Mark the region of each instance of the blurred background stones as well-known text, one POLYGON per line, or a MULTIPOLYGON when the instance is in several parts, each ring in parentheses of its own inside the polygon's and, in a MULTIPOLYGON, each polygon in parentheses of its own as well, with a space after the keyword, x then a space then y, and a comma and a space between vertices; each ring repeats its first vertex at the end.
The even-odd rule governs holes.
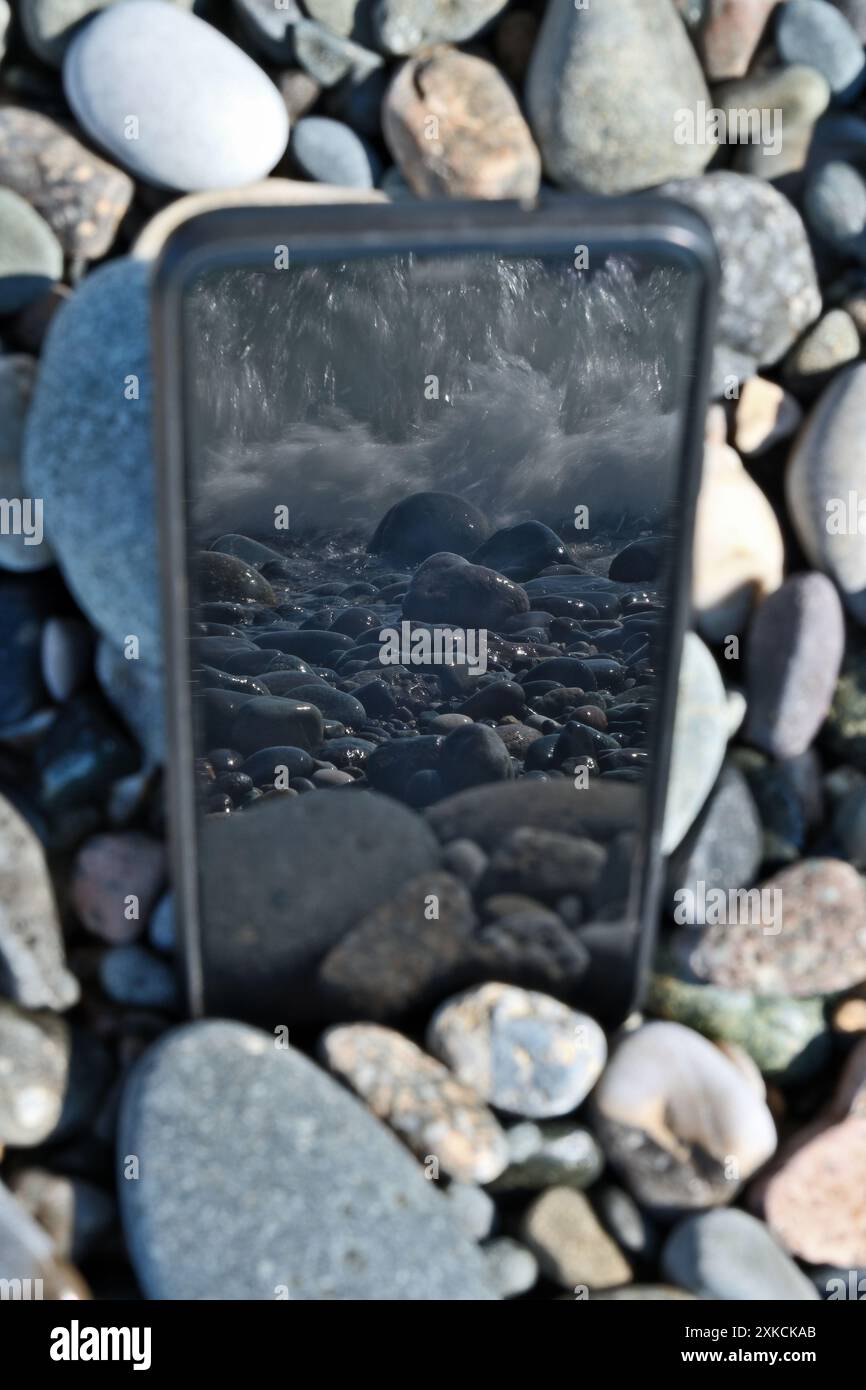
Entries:
MULTIPOLYGON (((557 1298, 579 1282, 600 1299, 815 1299, 866 1266, 864 1068, 866 1037, 866 365, 866 7, 861 0, 646 0, 398 0, 0 0, 0 494, 42 502, 44 528, 3 525, 0 552, 0 1277, 44 1278, 48 1297, 162 1297, 425 1298, 557 1298), (360 897, 366 825, 347 824, 337 883, 332 849, 311 844, 300 884, 308 935, 295 944, 303 967, 335 1004, 334 1028, 281 1040, 239 1024, 185 1024, 172 961, 180 935, 165 857, 163 721, 147 296, 150 264, 173 225, 211 206, 441 197, 532 199, 556 189, 603 194, 665 192, 707 219, 722 257, 722 294, 694 558, 694 628, 684 654, 664 843, 669 854, 656 957, 643 1010, 612 1037, 568 1007, 565 981, 582 973, 585 953, 565 899, 543 903, 500 883, 480 942, 467 889, 506 873, 515 846, 468 815, 443 853, 407 810, 395 809, 392 910, 360 897), (726 898, 760 890, 781 909, 759 924, 684 921, 682 906, 701 884, 726 898), (437 874, 446 920, 423 922, 405 879, 437 874), (532 981, 509 974, 514 944, 539 935, 532 981), (754 111, 760 140, 731 140, 734 115, 754 111), (147 1147, 150 1171, 131 1182, 121 1157, 147 1147)), ((322 796, 328 772, 309 763, 311 795, 322 796)), ((270 902, 263 880, 245 886, 253 902, 270 902)), ((542 736, 516 718, 514 740, 542 736)))

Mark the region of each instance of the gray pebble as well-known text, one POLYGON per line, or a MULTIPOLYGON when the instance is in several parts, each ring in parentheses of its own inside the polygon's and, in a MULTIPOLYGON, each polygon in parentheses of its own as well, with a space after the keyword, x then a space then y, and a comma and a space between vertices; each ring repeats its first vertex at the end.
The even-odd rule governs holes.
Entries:
POLYGON ((63 270, 63 253, 57 238, 47 223, 32 206, 10 188, 0 188, 0 315, 15 314, 43 295, 61 278, 63 270))
POLYGON ((292 132, 290 150, 305 177, 321 182, 336 184, 347 187, 370 188, 375 186, 379 170, 377 156, 347 124, 321 116, 307 116, 298 122, 292 132))
POLYGON ((779 8, 775 31, 776 48, 783 63, 807 63, 819 70, 827 79, 836 98, 844 102, 852 100, 862 87, 866 70, 862 41, 843 14, 824 0, 788 0, 779 8))
POLYGON ((539 1273, 538 1262, 532 1252, 524 1245, 510 1237, 504 1236, 486 1242, 482 1249, 487 1269, 488 1277, 502 1299, 518 1296, 529 1291, 537 1281, 539 1273))
POLYGON ((105 993, 117 1003, 136 1008, 162 1010, 173 1012, 179 1008, 179 986, 174 968, 139 944, 114 946, 103 954, 100 965, 100 980, 105 993))
POLYGON ((679 1223, 672 1231, 662 1251, 662 1269, 671 1282, 689 1289, 702 1298, 718 1300, 806 1301, 817 1300, 818 1295, 811 1282, 774 1240, 763 1223, 740 1209, 723 1209, 692 1216, 679 1223))
POLYGON ((483 1188, 464 1182, 452 1182, 447 1189, 446 1196, 455 1219, 467 1236, 477 1241, 485 1240, 491 1235, 495 1225, 497 1213, 495 1204, 491 1196, 483 1188))

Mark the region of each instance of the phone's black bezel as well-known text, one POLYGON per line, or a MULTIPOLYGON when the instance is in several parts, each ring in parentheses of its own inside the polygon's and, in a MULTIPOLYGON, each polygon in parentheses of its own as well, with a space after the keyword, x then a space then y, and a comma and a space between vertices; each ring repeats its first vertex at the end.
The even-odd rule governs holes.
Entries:
POLYGON ((697 278, 696 331, 678 488, 680 544, 672 577, 667 659, 661 677, 654 757, 656 769, 647 814, 649 832, 641 877, 630 981, 624 981, 622 1017, 637 1005, 654 943, 662 867, 660 840, 669 769, 678 671, 690 604, 691 556, 719 278, 719 262, 710 231, 701 217, 679 203, 649 195, 618 199, 553 195, 532 206, 506 202, 407 202, 225 208, 195 216, 171 233, 161 253, 153 275, 152 304, 157 466, 168 728, 168 799, 174 891, 183 967, 192 1015, 202 1016, 208 999, 202 961, 198 895, 198 827, 191 769, 194 753, 189 655, 186 531, 186 429, 183 301, 186 288, 202 273, 219 265, 274 270, 275 247, 286 246, 295 253, 354 258, 367 254, 492 252, 533 255, 574 252, 577 246, 588 246, 591 254, 647 254, 688 267, 697 278))

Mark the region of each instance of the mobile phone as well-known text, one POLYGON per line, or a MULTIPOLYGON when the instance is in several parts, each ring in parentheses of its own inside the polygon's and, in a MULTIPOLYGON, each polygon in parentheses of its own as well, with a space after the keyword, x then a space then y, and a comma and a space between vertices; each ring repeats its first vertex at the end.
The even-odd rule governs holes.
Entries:
POLYGON ((165 619, 171 711, 170 789, 175 871, 191 1009, 301 1027, 344 1017, 411 1018, 459 988, 491 978, 545 991, 616 1023, 636 1001, 657 914, 660 838, 680 648, 687 615, 693 513, 698 483, 718 264, 707 226, 692 212, 662 199, 597 200, 557 197, 539 205, 450 203, 231 209, 201 215, 172 234, 155 272, 154 305, 165 619))

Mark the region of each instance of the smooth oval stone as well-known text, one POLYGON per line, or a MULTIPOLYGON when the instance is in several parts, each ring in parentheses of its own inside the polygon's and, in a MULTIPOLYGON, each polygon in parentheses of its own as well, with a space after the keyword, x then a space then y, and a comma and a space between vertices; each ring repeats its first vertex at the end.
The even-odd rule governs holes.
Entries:
MULTIPOLYGON (((3 1067, 0 1073, 0 1131, 4 1144, 25 1148, 39 1144, 48 1139, 57 1126, 62 1112, 64 1096, 69 1084, 70 1042, 68 1027, 64 1021, 48 1013, 40 1015, 28 1014, 7 1001, 0 999, 0 1051, 3 1057, 3 1067)), ((505 1144, 503 1139, 503 1168, 505 1163, 505 1144)))
POLYGON ((61 925, 43 847, 32 828, 5 797, 0 796, 0 969, 3 979, 3 993, 26 1009, 64 1010, 75 1003, 79 996, 78 982, 66 968, 61 925))
POLYGON ((403 618, 435 623, 453 623, 467 629, 497 628, 516 613, 528 611, 529 601, 523 589, 511 580, 486 567, 474 565, 454 554, 444 553, 431 556, 416 570, 403 602, 403 618))
POLYGON ((366 189, 373 189, 380 167, 379 161, 370 147, 347 124, 324 116, 306 116, 295 125, 291 133, 290 153, 304 175, 316 181, 366 189))
MULTIPOLYGON (((112 0, 27 0, 20 8, 20 20, 29 48, 45 63, 55 67, 60 67, 66 49, 83 22, 105 7, 112 0)), ((187 8, 192 8, 193 0, 173 0, 187 8)))
POLYGON ((724 768, 700 816, 669 861, 667 872, 667 891, 672 911, 685 892, 696 894, 699 881, 709 888, 727 891, 751 887, 762 859, 762 828, 758 811, 746 780, 732 763, 724 768))
POLYGON ((476 1245, 462 1233, 446 1202, 400 1142, 342 1087, 295 1049, 274 1047, 274 1036, 234 1022, 202 1021, 170 1032, 147 1052, 127 1081, 120 1117, 119 1153, 140 1155, 140 1180, 123 1184, 121 1214, 133 1264, 145 1295, 151 1299, 348 1300, 484 1300, 493 1298, 476 1245))
POLYGON ((499 530, 480 546, 471 557, 473 563, 487 566, 517 580, 531 579, 547 566, 568 561, 568 551, 558 535, 548 527, 537 521, 529 521, 499 530))
POLYGON ((713 153, 714 145, 693 140, 678 143, 674 135, 674 114, 710 100, 697 55, 673 6, 638 0, 605 0, 604 4, 576 8, 572 0, 550 0, 527 73, 526 98, 531 125, 542 152, 547 175, 561 187, 602 194, 617 194, 650 187, 670 178, 700 174, 713 153))
POLYGON ((731 727, 731 716, 721 675, 712 654, 694 633, 686 633, 680 671, 671 766, 662 836, 662 853, 671 853, 678 846, 700 810, 721 769, 731 727))
POLYGON ((226 670, 226 674, 247 674, 229 671, 223 666, 223 662, 231 659, 239 654, 248 654, 255 655, 257 649, 244 637, 237 638, 207 635, 202 637, 195 637, 191 643, 191 651, 196 660, 208 667, 215 667, 220 670, 226 670))
POLYGON ((396 739, 379 746, 367 761, 366 770, 367 778, 373 787, 394 796, 402 795, 409 780, 419 771, 434 770, 438 767, 440 749, 444 741, 441 735, 424 735, 403 739, 396 739))
POLYGON ((738 1208, 703 1213, 686 1218, 673 1229, 662 1251, 662 1268, 672 1282, 691 1290, 700 1298, 715 1300, 812 1301, 819 1298, 815 1288, 790 1257, 781 1249, 763 1223, 738 1208))
MULTIPOLYGON (((212 550, 200 552, 194 557, 192 567, 195 587, 199 596, 203 601, 254 602, 269 604, 275 603, 275 595, 269 583, 244 559, 212 550)), ((136 3, 150 3, 150 0, 136 0, 136 3)))
POLYGON ((365 723, 368 717, 363 704, 351 694, 335 689, 323 681, 313 684, 302 685, 293 692, 293 698, 311 703, 318 709, 326 719, 338 721, 349 728, 365 723))
POLYGON ((179 993, 177 971, 170 965, 139 944, 129 944, 114 947, 103 954, 100 963, 99 978, 102 987, 108 997, 119 1004, 134 1008, 162 1010, 176 1013, 179 1008, 179 993))
POLYGON ((510 779, 513 773, 510 755, 504 744, 493 729, 485 725, 471 724, 452 731, 445 739, 440 750, 438 769, 444 788, 450 792, 457 792, 466 788, 510 779))
POLYGON ((5 315, 17 313, 45 293, 63 276, 63 252, 51 227, 31 205, 11 189, 0 187, 0 313, 5 315))
POLYGON ((227 673, 211 667, 204 665, 196 669, 196 674, 200 684, 204 687, 232 690, 238 693, 245 693, 251 695, 265 696, 271 692, 259 681, 249 676, 227 673))
POLYGON ((541 577, 525 581, 524 590, 532 602, 538 601, 556 616, 570 616, 580 619, 595 617, 618 617, 620 606, 617 594, 593 587, 587 577, 577 574, 541 577), (563 605, 562 600, 572 600, 571 604, 563 605), (576 609, 573 605, 575 601, 582 606, 576 609))
POLYGON ((284 558, 274 549, 252 538, 236 533, 227 533, 211 543, 209 550, 233 556, 254 567, 259 567, 269 562, 282 563, 284 558))
POLYGON ((296 670, 284 670, 268 671, 260 678, 258 683, 265 687, 266 693, 276 696, 293 696, 293 692, 302 687, 315 687, 328 684, 320 677, 316 676, 312 670, 308 669, 304 671, 296 670))
POLYGON ((606 1038, 597 1023, 545 994, 492 982, 473 988, 444 1002, 431 1018, 426 1039, 431 1052, 442 1058, 458 1078, 497 1109, 532 1119, 564 1115, 577 1107, 595 1084, 607 1056, 606 1038))
POLYGON ((839 10, 821 0, 788 0, 780 10, 775 27, 775 43, 780 59, 784 64, 803 63, 814 67, 825 76, 835 97, 842 102, 852 100, 863 86, 866 64, 862 42, 849 22, 839 10))
POLYGON ((821 573, 795 574, 761 605, 750 627, 746 652, 747 696, 748 711, 744 737, 776 759, 800 756, 809 746, 830 709, 845 647, 845 628, 842 608, 835 586, 821 573))
POLYGON ((412 876, 429 871, 439 863, 436 843, 424 820, 392 799, 367 791, 351 789, 345 794, 311 794, 293 798, 277 793, 240 814, 204 822, 202 856, 204 907, 219 943, 222 970, 215 986, 212 1008, 242 1008, 246 1015, 291 1022, 322 1017, 320 995, 311 987, 319 960, 368 912, 390 900, 412 876), (286 912, 291 912, 291 931, 286 931, 286 912))
POLYGON ((311 752, 320 746, 324 735, 324 723, 321 713, 310 702, 274 696, 256 696, 244 702, 233 722, 228 744, 246 755, 281 744, 296 746, 311 752))
POLYGON ((530 669, 526 676, 526 682, 550 681, 562 686, 583 691, 596 689, 596 678, 586 661, 572 657, 555 657, 544 661, 530 669))
POLYGON ((458 713, 473 719, 501 718, 507 715, 520 715, 526 706, 526 696, 522 687, 514 681, 493 681, 477 691, 459 707, 458 713))
POLYGON ((285 150, 288 134, 288 115, 278 91, 254 61, 209 24, 161 0, 136 0, 138 8, 118 4, 102 12, 78 33, 66 53, 63 66, 64 91, 77 118, 88 134, 138 177, 150 183, 187 192, 246 184, 266 176, 285 150), (130 127, 131 114, 138 124, 130 127))
POLYGON ((614 557, 609 569, 609 577, 614 580, 623 582, 650 581, 657 579, 662 569, 666 553, 673 543, 662 537, 646 537, 630 543, 614 557))
POLYGON ((256 643, 260 648, 282 652, 287 655, 299 657, 315 664, 324 662, 338 653, 342 654, 353 645, 351 639, 344 634, 310 629, 305 630, 266 632, 257 634, 256 643))
POLYGON ((676 1023, 650 1022, 625 1035, 615 1049, 594 1094, 595 1129, 610 1161, 621 1173, 640 1204, 664 1212, 722 1204, 730 1200, 738 1188, 776 1149, 776 1130, 768 1108, 750 1081, 719 1049, 698 1034, 676 1023), (731 1159, 736 1161, 736 1179, 732 1176, 731 1159))
POLYGON ((369 544, 371 553, 383 552, 410 563, 417 564, 435 554, 446 552, 466 557, 472 553, 489 532, 489 526, 485 517, 473 504, 454 494, 438 492, 416 493, 393 506, 381 520, 369 544))

